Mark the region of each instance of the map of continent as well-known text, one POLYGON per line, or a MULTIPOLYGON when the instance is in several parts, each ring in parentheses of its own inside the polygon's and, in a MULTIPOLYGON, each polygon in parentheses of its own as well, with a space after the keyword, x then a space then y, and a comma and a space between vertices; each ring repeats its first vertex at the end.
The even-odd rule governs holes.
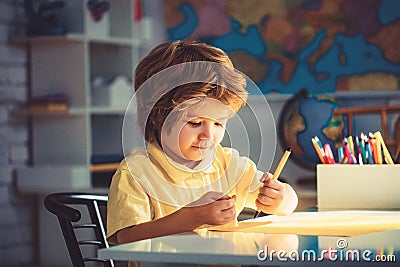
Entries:
POLYGON ((286 93, 294 93, 305 88, 311 94, 328 93, 342 91, 388 91, 399 90, 400 66, 400 1, 391 0, 247 0, 167 0, 163 3, 168 36, 170 40, 194 40, 207 43, 220 48, 229 54, 236 68, 250 77, 265 94, 273 92, 286 93))

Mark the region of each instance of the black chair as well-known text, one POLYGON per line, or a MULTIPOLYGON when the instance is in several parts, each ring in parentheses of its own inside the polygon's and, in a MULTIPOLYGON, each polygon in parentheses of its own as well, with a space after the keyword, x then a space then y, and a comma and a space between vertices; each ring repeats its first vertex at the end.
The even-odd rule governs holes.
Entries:
POLYGON ((85 267, 87 262, 100 262, 107 267, 114 267, 114 262, 111 260, 103 260, 99 259, 94 256, 86 256, 87 252, 87 246, 93 246, 96 255, 98 248, 108 248, 109 246, 106 240, 104 217, 104 211, 107 205, 108 196, 104 194, 80 193, 54 193, 46 196, 44 200, 44 204, 47 210, 56 215, 58 219, 69 253, 72 263, 74 267, 85 267), (80 237, 85 229, 92 233, 85 233, 85 237, 89 236, 94 238, 84 239, 80 240, 80 237), (86 209, 88 213, 88 223, 83 217, 86 209), (79 206, 85 208, 85 210, 80 210, 79 206))

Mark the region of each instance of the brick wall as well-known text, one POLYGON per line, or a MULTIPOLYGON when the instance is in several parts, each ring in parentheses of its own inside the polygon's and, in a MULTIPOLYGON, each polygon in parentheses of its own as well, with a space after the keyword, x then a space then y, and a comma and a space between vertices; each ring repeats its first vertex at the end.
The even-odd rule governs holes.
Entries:
POLYGON ((31 266, 37 262, 37 253, 36 248, 37 238, 36 197, 19 193, 15 185, 14 170, 19 166, 26 165, 29 159, 29 147, 28 142, 29 136, 27 118, 20 118, 13 115, 12 111, 18 103, 26 101, 28 93, 27 49, 25 45, 10 43, 10 36, 23 31, 23 23, 24 17, 22 0, 0 0, 0 240, 0 266, 31 266))

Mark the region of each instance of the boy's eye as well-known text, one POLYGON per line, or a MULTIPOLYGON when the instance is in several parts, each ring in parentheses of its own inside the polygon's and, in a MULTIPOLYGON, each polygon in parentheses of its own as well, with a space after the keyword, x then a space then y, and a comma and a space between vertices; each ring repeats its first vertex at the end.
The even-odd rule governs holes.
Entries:
POLYGON ((201 122, 196 122, 188 121, 187 124, 188 122, 189 126, 194 127, 199 127, 201 124, 201 122))
MULTIPOLYGON (((201 121, 187 121, 187 123, 189 126, 194 128, 199 127, 201 126, 203 122, 201 121)), ((224 124, 220 122, 214 122, 214 125, 220 127, 224 127, 224 124)))

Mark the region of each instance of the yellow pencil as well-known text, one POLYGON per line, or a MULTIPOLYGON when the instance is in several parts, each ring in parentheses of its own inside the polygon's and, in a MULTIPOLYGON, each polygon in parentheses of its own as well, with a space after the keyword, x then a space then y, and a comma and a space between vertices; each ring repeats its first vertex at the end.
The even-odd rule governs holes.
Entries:
POLYGON ((374 133, 375 138, 380 141, 380 146, 381 146, 383 151, 385 162, 388 164, 394 164, 394 163, 388 150, 386 146, 382 136, 380 132, 378 131, 374 133))
MULTIPOLYGON (((286 149, 274 173, 272 178, 273 180, 277 180, 285 165, 291 153, 291 149, 289 148, 290 149, 286 149)), ((253 219, 254 219, 260 215, 261 211, 257 211, 254 216, 253 219)))
POLYGON ((377 155, 377 159, 376 163, 378 164, 382 164, 383 163, 382 152, 382 146, 381 139, 376 137, 378 136, 376 135, 374 135, 375 139, 375 150, 377 154, 375 155, 377 155))
POLYGON ((286 149, 276 169, 272 178, 273 179, 275 180, 278 179, 279 176, 289 157, 291 153, 291 149, 286 149))
POLYGON ((355 155, 354 146, 353 138, 350 134, 350 136, 347 137, 349 138, 347 138, 350 150, 350 152, 354 155, 355 155))

